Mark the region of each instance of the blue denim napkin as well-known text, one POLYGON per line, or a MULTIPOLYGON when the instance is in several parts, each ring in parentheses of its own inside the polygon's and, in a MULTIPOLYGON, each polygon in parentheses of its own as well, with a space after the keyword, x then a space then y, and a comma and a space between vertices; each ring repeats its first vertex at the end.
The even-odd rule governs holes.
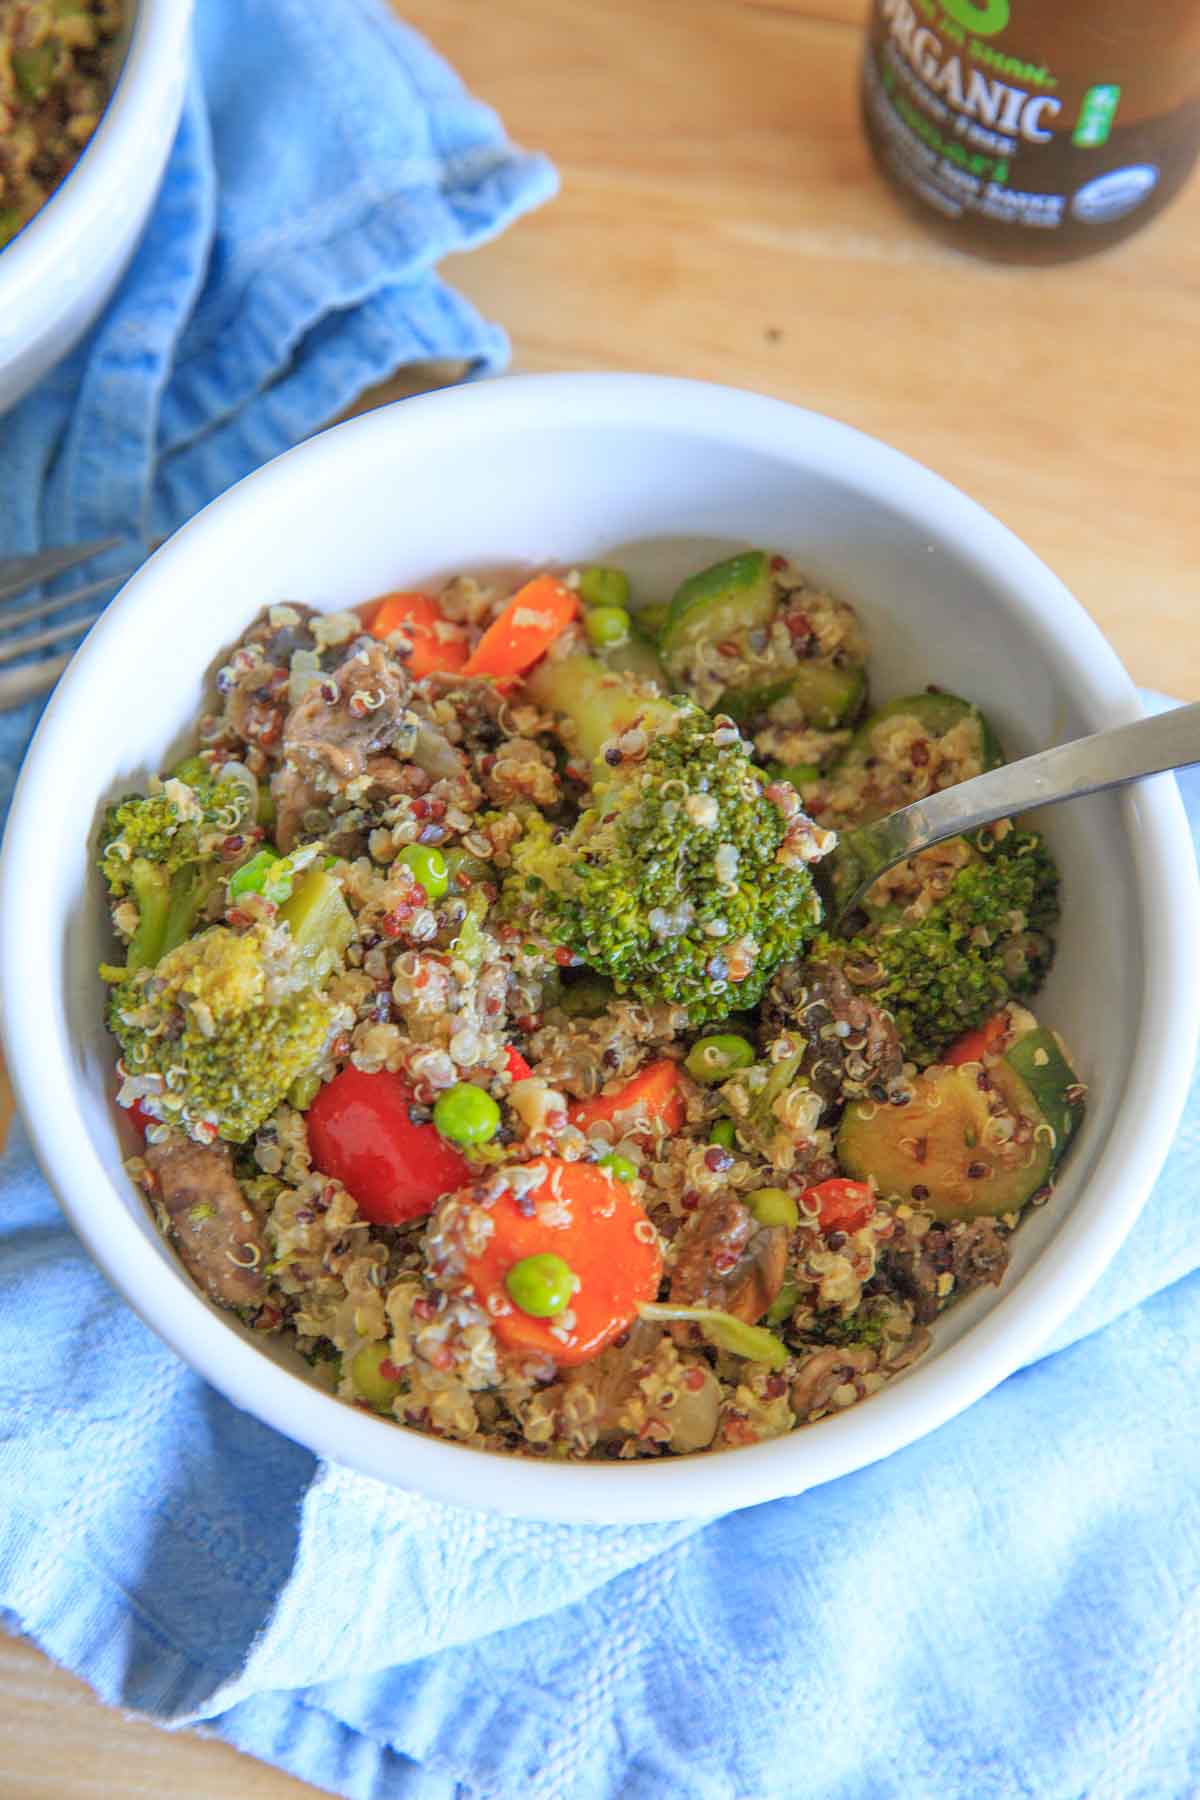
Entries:
MULTIPOLYGON (((433 273, 443 256, 480 244, 554 192, 556 177, 546 158, 514 151, 493 112, 467 94, 456 76, 419 36, 398 22, 387 0, 200 0, 196 7, 196 68, 161 196, 138 254, 117 296, 85 344, 0 422, 0 558, 52 544, 119 535, 125 542, 107 564, 125 572, 155 543, 242 476, 327 423, 372 383, 415 361, 446 360, 481 375, 507 362, 507 339, 433 273)), ((0 722, 0 800, 5 800, 35 713, 31 707, 0 722)))
MULTIPOLYGON (((961 1417, 885 1462, 805 1495, 702 1524, 606 1529, 523 1525, 443 1506, 326 1465, 234 1409, 173 1357, 111 1292, 75 1242, 36 1173, 18 1126, 0 1166, 0 1617, 89 1681, 104 1699, 172 1726, 203 1724, 242 1749, 354 1800, 805 1800, 1175 1800, 1200 1785, 1200 1242, 1195 1223, 1200 1136, 1200 1080, 1150 1205, 1104 1279, 1044 1353, 961 1417)), ((1200 833, 1200 772, 1182 778, 1193 834, 1200 833)))

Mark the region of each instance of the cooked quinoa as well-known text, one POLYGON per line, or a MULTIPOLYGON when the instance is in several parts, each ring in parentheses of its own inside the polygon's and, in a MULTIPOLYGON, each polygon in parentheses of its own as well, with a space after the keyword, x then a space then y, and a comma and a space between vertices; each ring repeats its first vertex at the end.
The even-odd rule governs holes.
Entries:
POLYGON ((463 575, 432 597, 322 616, 299 604, 271 605, 226 656, 188 761, 106 817, 100 855, 124 965, 108 967, 119 1093, 146 1140, 128 1166, 195 1283, 258 1332, 287 1334, 330 1392, 409 1427, 484 1449, 555 1458, 631 1458, 744 1446, 812 1423, 868 1397, 920 1356, 943 1309, 1002 1275, 1023 1206, 1043 1203, 1084 1091, 1024 1003, 1049 959, 1044 917, 1011 904, 996 925, 946 928, 981 990, 973 1013, 954 1009, 934 1056, 901 1035, 930 1011, 881 972, 900 931, 928 931, 960 880, 1034 855, 1015 828, 948 845, 894 872, 850 947, 823 938, 811 872, 843 826, 979 771, 986 753, 974 710, 935 719, 922 707, 828 730, 768 694, 734 725, 720 707, 768 664, 790 678, 799 657, 866 663, 866 634, 849 603, 823 595, 780 557, 770 562, 780 616, 747 637, 751 674, 702 643, 674 662, 675 702, 652 653, 587 661, 589 572, 539 577, 519 593, 463 575), (642 933, 638 965, 579 933, 589 883, 642 933), (613 733, 561 708, 575 673, 596 683, 613 733), (799 793, 782 769, 781 733, 809 752, 799 793), (644 889, 619 889, 632 845, 645 855, 644 889), (770 853, 752 879, 747 858, 765 831, 770 853), (696 937, 706 961, 674 961, 696 937), (520 652, 513 675, 484 665, 520 652))
POLYGON ((118 37, 125 21, 122 0, 2 0, 0 7, 0 249, 30 221, 72 169, 95 130, 112 88, 118 37))

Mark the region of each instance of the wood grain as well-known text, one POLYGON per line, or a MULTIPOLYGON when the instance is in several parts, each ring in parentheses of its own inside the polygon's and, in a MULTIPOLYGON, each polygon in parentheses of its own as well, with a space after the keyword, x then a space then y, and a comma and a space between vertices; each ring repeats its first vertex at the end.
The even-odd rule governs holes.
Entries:
MULTIPOLYGON (((997 268, 948 252, 918 233, 874 174, 859 128, 855 87, 864 0, 450 0, 412 0, 403 9, 528 147, 549 151, 564 178, 561 197, 494 243, 445 267, 450 280, 511 333, 517 370, 628 368, 684 374, 760 389, 827 412, 885 438, 950 477, 1015 529, 1076 592, 1140 682, 1200 699, 1200 645, 1194 590, 1200 556, 1200 182, 1157 222, 1113 254, 1053 272, 997 268)), ((36 1800, 171 1793, 183 1800, 280 1800, 317 1791, 192 1734, 168 1735, 100 1707, 83 1688, 24 1644, 0 1640, 0 1793, 36 1800)), ((374 392, 363 404, 450 379, 454 371, 431 367, 374 392)))

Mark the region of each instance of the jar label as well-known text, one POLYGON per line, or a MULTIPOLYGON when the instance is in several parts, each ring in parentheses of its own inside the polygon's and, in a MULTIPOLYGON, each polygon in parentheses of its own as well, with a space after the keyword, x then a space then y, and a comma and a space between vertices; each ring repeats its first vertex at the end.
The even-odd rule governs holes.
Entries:
MULTIPOLYGON (((1127 216, 1158 191, 1163 160, 1152 132, 1164 122, 1147 114, 1147 69, 1174 86, 1194 80, 1200 48, 1200 9, 1189 0, 1166 0, 1178 13, 1176 41, 1158 43, 1149 24, 1134 24, 1127 0, 1122 15, 1114 0, 1091 0, 1086 7, 1035 0, 876 0, 864 66, 864 106, 877 150, 895 179, 946 218, 965 216, 1046 233, 1071 222, 1076 227, 1102 225, 1127 216)), ((1167 96, 1173 103, 1195 98, 1177 92, 1167 96)))

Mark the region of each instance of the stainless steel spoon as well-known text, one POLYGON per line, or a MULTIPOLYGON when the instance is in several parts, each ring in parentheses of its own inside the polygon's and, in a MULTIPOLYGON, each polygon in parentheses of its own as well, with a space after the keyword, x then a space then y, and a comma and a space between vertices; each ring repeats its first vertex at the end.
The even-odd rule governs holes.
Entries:
POLYGON ((837 931, 873 883, 892 866, 935 844, 1002 818, 1128 783, 1152 774, 1200 763, 1200 706, 1198 702, 1065 744, 1003 766, 919 800, 872 823, 843 831, 834 852, 813 867, 830 926, 837 931))

